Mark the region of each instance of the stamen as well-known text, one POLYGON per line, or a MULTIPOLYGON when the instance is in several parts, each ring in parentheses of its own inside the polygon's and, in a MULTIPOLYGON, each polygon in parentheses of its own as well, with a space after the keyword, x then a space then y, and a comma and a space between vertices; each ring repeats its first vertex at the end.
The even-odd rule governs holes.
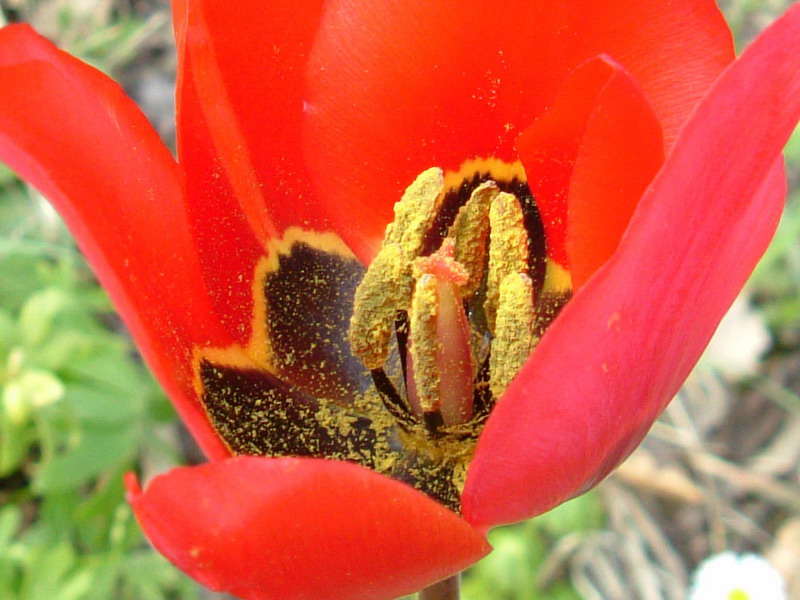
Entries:
POLYGON ((452 226, 449 231, 449 236, 456 239, 455 260, 464 266, 469 275, 468 282, 461 289, 462 297, 467 298, 473 295, 479 288, 482 280, 485 267, 486 244, 489 230, 489 212, 490 206, 495 197, 500 193, 495 181, 488 181, 477 187, 472 193, 469 199, 460 209, 452 226))
POLYGON ((441 344, 437 335, 436 319, 439 303, 436 277, 430 274, 425 274, 416 282, 410 313, 410 345, 409 350, 411 367, 408 371, 412 374, 418 403, 423 413, 439 411, 441 403, 439 391, 440 385, 440 376, 438 360, 441 344))
POLYGON ((430 168, 419 175, 416 179, 405 191, 401 200, 395 204, 394 209, 395 218, 393 222, 388 225, 386 230, 384 244, 395 243, 400 244, 407 258, 411 260, 419 255, 423 245, 425 236, 433 221, 437 204, 441 201, 444 193, 443 171, 438 168, 430 168))
POLYGON ((389 243, 384 245, 372 262, 356 291, 354 301, 354 310, 350 323, 349 337, 353 354, 362 360, 366 367, 371 370, 378 369, 386 362, 397 309, 401 301, 400 295, 404 292, 401 286, 401 274, 408 268, 401 247, 395 243, 389 243))
POLYGON ((423 249, 426 234, 431 227, 435 217, 437 207, 444 195, 443 171, 438 168, 432 168, 422 172, 405 191, 402 198, 394 207, 395 220, 387 226, 385 235, 384 244, 398 244, 402 249, 407 266, 399 278, 400 285, 398 310, 408 310, 413 287, 411 267, 412 261, 419 256, 423 249))
MULTIPOLYGON (((502 395, 532 351, 541 333, 559 309, 560 286, 551 299, 531 263, 546 260, 538 252, 539 237, 530 242, 541 227, 529 221, 539 213, 516 181, 483 181, 485 174, 478 175, 471 181, 445 187, 442 169, 432 168, 419 175, 394 208, 395 220, 387 226, 384 243, 356 291, 349 333, 353 352, 373 374, 374 383, 389 411, 400 423, 422 423, 431 432, 444 435, 438 428, 473 422, 477 412, 484 417, 496 398, 502 395), (383 370, 391 350, 398 353, 405 383, 404 396, 383 370), (499 188, 518 190, 523 195, 501 192, 499 188), (438 251, 430 251, 442 239, 438 251), (465 191, 472 189, 465 203, 465 191)), ((548 271, 548 283, 555 276, 548 271)))
POLYGON ((412 261, 421 253, 426 233, 434 219, 436 207, 444 193, 443 174, 440 168, 432 168, 423 172, 406 190, 401 200, 394 205, 395 220, 387 226, 383 246, 370 265, 356 292, 349 333, 353 354, 361 359, 369 370, 373 370, 381 367, 386 361, 397 312, 409 308, 413 286, 412 261))
POLYGON ((495 323, 501 284, 508 275, 516 273, 526 273, 528 269, 528 235, 524 223, 524 215, 519 202, 513 194, 500 193, 493 200, 489 211, 490 229, 490 236, 486 299, 484 305, 489 331, 495 333, 495 323))
POLYGON ((494 397, 499 398, 524 364, 537 342, 535 331, 536 315, 532 280, 528 275, 521 273, 514 273, 505 277, 499 289, 499 303, 497 309, 495 327, 495 336, 492 342, 489 364, 489 374, 490 388, 494 397))
POLYGON ((394 418, 403 423, 408 423, 411 417, 408 411, 408 407, 383 369, 373 369, 371 373, 373 381, 384 405, 394 418))

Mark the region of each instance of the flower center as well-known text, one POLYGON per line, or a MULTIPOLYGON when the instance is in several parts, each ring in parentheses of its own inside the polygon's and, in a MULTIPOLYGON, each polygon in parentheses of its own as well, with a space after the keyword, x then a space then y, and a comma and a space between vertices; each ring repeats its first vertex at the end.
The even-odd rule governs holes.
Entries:
POLYGON ((477 439, 494 405, 531 352, 539 337, 569 296, 569 274, 546 257, 544 229, 520 167, 493 161, 470 161, 458 172, 445 175, 437 168, 422 173, 395 206, 395 220, 388 226, 382 247, 367 270, 334 233, 291 228, 270 244, 254 271, 251 331, 247 343, 221 347, 197 347, 194 352, 194 386, 212 427, 233 454, 296 456, 352 461, 410 485, 456 511, 477 439))
POLYGON ((448 192, 441 169, 431 168, 420 175, 395 206, 395 219, 387 228, 383 244, 356 291, 349 335, 352 351, 371 372, 386 401, 397 407, 400 394, 383 371, 394 342, 400 355, 407 407, 434 435, 442 428, 466 423, 487 412, 511 382, 535 346, 542 330, 549 324, 560 306, 544 295, 547 264, 542 224, 527 188, 517 182, 495 181, 481 174, 459 188, 459 193, 448 192))

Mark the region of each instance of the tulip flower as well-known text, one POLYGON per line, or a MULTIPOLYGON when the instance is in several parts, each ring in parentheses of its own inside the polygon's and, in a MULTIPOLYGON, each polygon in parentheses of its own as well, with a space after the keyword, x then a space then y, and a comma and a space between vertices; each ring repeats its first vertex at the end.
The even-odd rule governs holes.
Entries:
POLYGON ((206 586, 249 599, 386 599, 427 587, 426 597, 453 597, 448 579, 488 552, 487 529, 539 514, 595 485, 630 453, 684 380, 773 235, 786 195, 780 152, 800 116, 800 6, 791 9, 734 62, 730 33, 712 0, 498 1, 319 0, 255 2, 173 1, 178 56, 177 163, 135 106, 111 80, 19 25, 0 30, 0 158, 54 202, 110 295, 146 359, 210 461, 157 476, 143 491, 133 476, 128 480, 129 498, 147 537, 174 563, 206 586))

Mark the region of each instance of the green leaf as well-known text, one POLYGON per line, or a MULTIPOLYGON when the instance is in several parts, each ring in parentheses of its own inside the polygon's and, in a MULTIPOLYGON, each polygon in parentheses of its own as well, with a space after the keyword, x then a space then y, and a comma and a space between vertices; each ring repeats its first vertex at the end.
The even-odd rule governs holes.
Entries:
POLYGON ((36 474, 33 487, 39 493, 50 493, 72 489, 87 482, 104 471, 115 468, 119 464, 132 458, 136 449, 136 433, 127 427, 122 429, 94 430, 83 430, 81 439, 75 446, 44 464, 36 474))
POLYGON ((0 306, 7 311, 15 312, 19 310, 27 298, 31 296, 42 284, 39 266, 42 259, 32 256, 12 255, 5 255, 0 261, 0 287, 3 291, 0 295, 0 306))
POLYGON ((541 528, 553 537, 562 537, 566 535, 600 529, 603 525, 604 514, 602 505, 598 496, 595 492, 590 492, 565 503, 538 517, 536 521, 541 528))
POLYGON ((62 289, 56 288, 48 288, 31 295, 24 304, 20 313, 19 324, 23 342, 27 346, 35 347, 42 344, 51 334, 57 317, 71 307, 72 299, 68 293, 62 289))
MULTIPOLYGON (((11 350, 18 342, 18 334, 16 322, 9 311, 0 307, 0 360, 5 361, 8 354, 11 350)), ((2 379, 2 373, 0 370, 0 382, 2 379)))
POLYGON ((16 179, 15 174, 4 164, 0 162, 0 185, 6 185, 10 183, 16 179))
POLYGON ((19 507, 12 505, 4 506, 0 511, 0 556, 2 556, 3 549, 7 547, 11 542, 13 537, 20 527, 22 520, 22 516, 19 507))
POLYGON ((479 600, 485 598, 491 598, 497 600, 537 600, 539 596, 535 588, 536 577, 546 549, 546 542, 532 521, 520 524, 496 529, 489 533, 489 541, 495 550, 467 572, 463 584, 463 595, 465 600, 479 600))
POLYGON ((71 363, 65 372, 70 378, 98 388, 112 390, 118 396, 141 396, 144 392, 143 387, 151 381, 141 364, 131 358, 128 344, 122 345, 118 339, 117 344, 110 347, 107 345, 83 356, 78 360, 71 363))
POLYGON ((81 360, 83 356, 94 351, 102 340, 96 333, 89 330, 84 330, 57 328, 52 328, 37 346, 30 347, 28 353, 30 360, 39 366, 55 371, 62 371, 75 361, 81 360))
POLYGON ((75 566, 75 552, 67 543, 61 543, 53 546, 36 546, 28 555, 26 563, 20 592, 18 600, 51 600, 62 597, 60 593, 66 576, 75 566))
POLYGON ((788 162, 792 164, 795 168, 800 167, 800 124, 790 138, 784 150, 784 154, 788 162))
POLYGON ((23 371, 8 381, 3 390, 3 397, 5 405, 11 419, 19 423, 25 423, 29 418, 30 413, 49 405, 62 399, 64 395, 64 387, 61 381, 52 373, 46 370, 29 368, 23 371))
POLYGON ((162 600, 166 597, 180 598, 182 600, 194 600, 199 597, 197 585, 159 555, 154 553, 137 552, 130 554, 125 564, 126 570, 124 582, 126 593, 124 597, 133 600, 162 600))
POLYGON ((564 582, 558 582, 547 589, 547 594, 541 597, 549 600, 582 600, 582 597, 576 592, 572 586, 564 582))
POLYGON ((0 477, 6 476, 19 469, 33 441, 33 429, 28 423, 19 424, 9 414, 4 401, 5 393, 0 398, 0 477))
POLYGON ((117 581, 119 577, 121 565, 118 557, 114 555, 100 555, 99 560, 92 561, 92 564, 84 568, 82 572, 90 583, 90 587, 82 591, 80 596, 80 600, 106 600, 112 598, 118 598, 115 592, 117 581))
POLYGON ((130 423, 141 416, 141 402, 135 397, 111 388, 81 383, 68 383, 65 388, 65 400, 71 407, 76 418, 87 425, 96 424, 103 426, 130 423))
POLYGON ((63 582, 59 585, 58 600, 83 600, 93 590, 97 587, 95 569, 84 567, 78 570, 67 577, 65 577, 63 582))

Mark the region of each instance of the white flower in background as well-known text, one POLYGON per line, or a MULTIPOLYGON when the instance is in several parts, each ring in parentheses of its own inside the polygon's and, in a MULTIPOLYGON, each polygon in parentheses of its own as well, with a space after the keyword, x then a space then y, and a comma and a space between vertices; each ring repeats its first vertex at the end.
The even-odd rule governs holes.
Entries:
POLYGON ((773 345, 763 314, 751 307, 749 294, 745 291, 738 297, 722 320, 698 365, 710 367, 734 380, 757 374, 762 355, 773 345))
POLYGON ((694 582, 688 600, 786 600, 785 583, 780 574, 762 557, 752 554, 739 555, 732 552, 726 552, 710 557, 700 564, 694 575, 694 582))

